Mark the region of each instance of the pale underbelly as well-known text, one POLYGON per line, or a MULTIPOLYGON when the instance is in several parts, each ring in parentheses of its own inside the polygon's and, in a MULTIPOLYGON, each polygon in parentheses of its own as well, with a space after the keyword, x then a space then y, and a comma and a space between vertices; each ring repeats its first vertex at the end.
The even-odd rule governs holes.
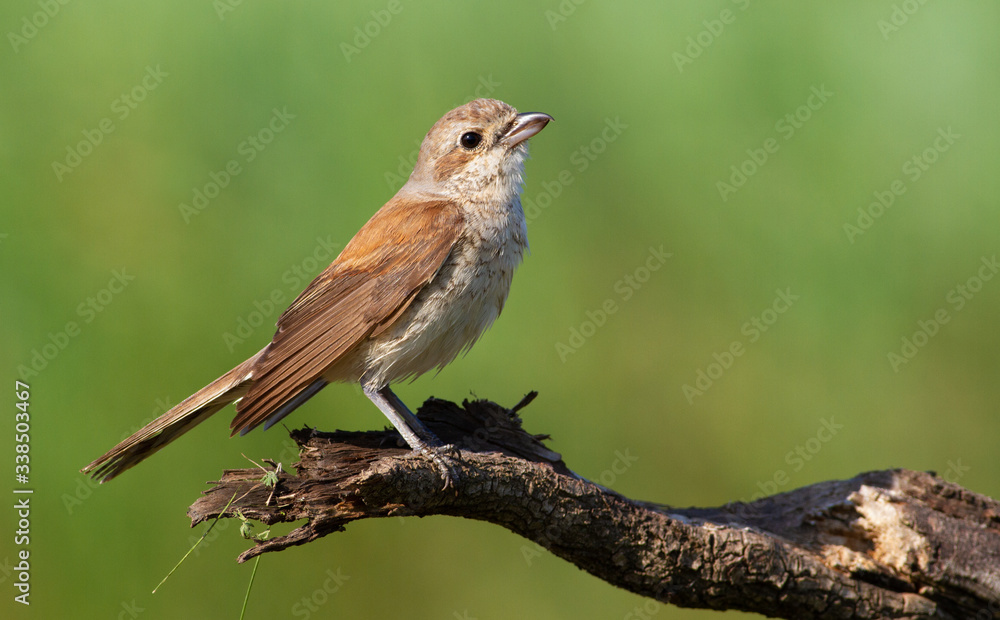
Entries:
POLYGON ((389 329, 364 342, 323 376, 329 381, 355 381, 382 386, 414 377, 447 364, 472 345, 500 314, 509 291, 514 270, 521 259, 521 248, 514 248, 503 253, 479 251, 470 256, 468 252, 450 258, 434 278, 389 329))

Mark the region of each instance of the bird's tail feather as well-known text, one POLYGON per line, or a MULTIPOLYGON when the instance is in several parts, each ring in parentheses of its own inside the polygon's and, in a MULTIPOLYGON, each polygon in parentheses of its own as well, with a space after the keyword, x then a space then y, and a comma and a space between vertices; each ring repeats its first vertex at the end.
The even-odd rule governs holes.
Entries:
POLYGON ((110 480, 142 461, 226 406, 244 396, 252 384, 252 368, 264 351, 263 350, 186 399, 120 443, 105 454, 85 467, 80 471, 90 474, 102 483, 110 480))

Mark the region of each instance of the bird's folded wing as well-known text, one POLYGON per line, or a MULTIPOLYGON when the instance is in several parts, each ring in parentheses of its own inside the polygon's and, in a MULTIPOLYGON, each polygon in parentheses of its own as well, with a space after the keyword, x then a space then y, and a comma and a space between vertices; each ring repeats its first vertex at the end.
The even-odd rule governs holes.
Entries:
POLYGON ((377 212, 355 236, 336 260, 305 289, 279 318, 277 334, 253 368, 253 385, 237 406, 237 414, 231 425, 234 433, 252 429, 266 420, 271 413, 308 386, 363 340, 391 325, 434 277, 459 239, 462 228, 462 213, 459 207, 449 201, 413 201, 396 197, 377 212))

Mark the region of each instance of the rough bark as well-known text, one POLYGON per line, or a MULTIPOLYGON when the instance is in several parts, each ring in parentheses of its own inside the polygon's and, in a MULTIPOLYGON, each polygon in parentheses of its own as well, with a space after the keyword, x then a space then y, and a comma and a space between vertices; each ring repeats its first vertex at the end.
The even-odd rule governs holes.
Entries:
POLYGON ((453 460, 458 481, 446 491, 437 464, 406 449, 394 431, 321 433, 309 428, 291 432, 301 449, 297 475, 282 473, 274 490, 260 483, 260 469, 230 470, 188 510, 194 525, 219 515, 236 494, 224 516, 242 515, 268 524, 307 520, 288 535, 256 543, 239 560, 313 541, 362 518, 441 514, 489 521, 509 529, 609 583, 678 606, 717 609, 737 609, 779 618, 1000 618, 1000 502, 969 491, 929 473, 898 469, 865 473, 848 480, 824 482, 750 503, 734 503, 715 508, 678 508, 630 499, 574 475, 557 454, 542 445, 547 436, 526 434, 516 412, 531 400, 533 393, 512 410, 487 401, 455 403, 430 398, 417 413, 434 432, 461 451, 453 460))

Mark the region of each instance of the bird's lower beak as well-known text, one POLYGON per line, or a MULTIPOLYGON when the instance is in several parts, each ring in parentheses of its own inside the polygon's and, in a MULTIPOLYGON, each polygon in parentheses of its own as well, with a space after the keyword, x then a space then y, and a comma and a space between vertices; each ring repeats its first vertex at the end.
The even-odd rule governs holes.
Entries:
POLYGON ((537 134, 553 119, 549 114, 530 112, 528 113, 522 113, 517 115, 513 124, 504 137, 510 147, 515 146, 537 134))

